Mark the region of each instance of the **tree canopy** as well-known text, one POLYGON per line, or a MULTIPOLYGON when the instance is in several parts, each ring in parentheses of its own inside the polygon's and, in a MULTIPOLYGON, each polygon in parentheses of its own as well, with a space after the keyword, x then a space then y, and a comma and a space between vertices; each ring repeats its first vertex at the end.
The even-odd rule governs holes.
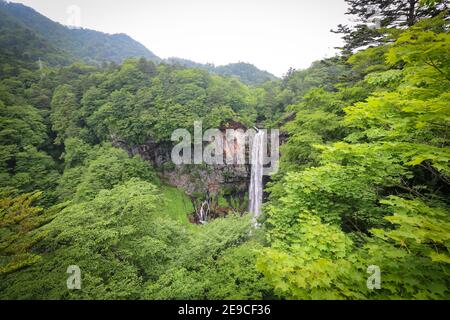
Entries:
MULTIPOLYGON (((450 247, 449 185, 450 181, 450 69, 447 3, 438 0, 406 1, 351 0, 349 13, 361 17, 363 24, 348 30, 345 54, 315 62, 306 70, 289 70, 283 79, 269 79, 250 85, 229 74, 227 67, 211 73, 203 68, 133 57, 100 65, 74 61, 69 55, 0 11, 0 273, 0 299, 445 299, 449 299, 450 247), (219 184, 216 169, 205 165, 178 167, 162 160, 173 147, 172 131, 183 128, 191 132, 197 120, 203 120, 203 128, 254 127, 281 128, 280 170, 266 179, 263 212, 256 227, 245 207, 247 195, 239 193, 230 171, 219 184), (205 198, 215 197, 217 215, 201 225, 193 217, 205 198), (80 291, 67 288, 68 266, 80 267, 82 283, 80 291), (368 286, 368 270, 381 269, 381 286, 375 289, 368 286), (217 194, 187 190, 198 182, 217 188, 217 194), (381 29, 371 29, 367 25, 376 8, 381 16, 381 29), (155 160, 146 151, 152 150, 155 160)), ((235 72, 242 72, 241 79, 254 80, 251 65, 228 66, 235 72)))

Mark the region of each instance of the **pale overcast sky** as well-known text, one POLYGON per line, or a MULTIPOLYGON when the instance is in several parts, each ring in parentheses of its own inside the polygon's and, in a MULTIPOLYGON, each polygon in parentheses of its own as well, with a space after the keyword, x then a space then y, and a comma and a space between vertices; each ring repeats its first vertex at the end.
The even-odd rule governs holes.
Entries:
POLYGON ((249 62, 278 76, 282 75, 291 67, 298 69, 306 68, 315 60, 331 56, 336 52, 333 48, 341 44, 340 36, 328 31, 340 23, 346 23, 350 17, 344 15, 346 8, 345 0, 125 0, 12 0, 29 6, 48 17, 63 24, 70 24, 75 21, 71 15, 71 6, 80 7, 80 23, 82 27, 109 33, 126 33, 162 58, 174 56, 192 60, 203 63, 209 62, 219 65, 240 61, 249 62))

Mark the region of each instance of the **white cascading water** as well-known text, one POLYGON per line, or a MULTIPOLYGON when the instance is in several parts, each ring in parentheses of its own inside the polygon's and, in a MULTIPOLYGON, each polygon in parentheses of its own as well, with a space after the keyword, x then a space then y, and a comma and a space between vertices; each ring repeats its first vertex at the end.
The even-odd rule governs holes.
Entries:
POLYGON ((258 131, 254 137, 251 153, 251 175, 249 191, 249 212, 253 214, 253 220, 256 226, 256 220, 261 213, 261 209, 263 192, 262 182, 263 172, 263 155, 264 131, 258 131))
POLYGON ((200 209, 199 210, 198 217, 199 221, 201 224, 205 224, 207 222, 208 216, 210 212, 210 208, 208 200, 205 200, 201 205, 200 209))

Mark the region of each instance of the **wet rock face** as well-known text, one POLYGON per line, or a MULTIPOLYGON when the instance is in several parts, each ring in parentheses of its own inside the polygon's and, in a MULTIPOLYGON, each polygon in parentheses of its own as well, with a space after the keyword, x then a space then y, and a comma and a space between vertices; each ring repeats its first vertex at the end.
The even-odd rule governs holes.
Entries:
POLYGON ((188 195, 203 194, 211 196, 216 196, 220 194, 229 194, 241 192, 245 192, 247 190, 248 182, 248 170, 244 167, 220 165, 181 165, 174 167, 173 170, 164 172, 164 176, 169 183, 185 190, 188 195))
POLYGON ((157 143, 152 141, 148 141, 147 143, 137 146, 131 147, 129 150, 130 155, 134 156, 135 155, 140 155, 142 159, 143 159, 149 162, 156 168, 160 168, 166 163, 171 162, 170 155, 171 157, 171 151, 172 145, 169 143, 157 143))
MULTIPOLYGON (((243 197, 248 188, 248 183, 250 171, 250 167, 246 164, 222 165, 209 165, 205 164, 193 165, 174 165, 171 159, 171 152, 174 145, 170 142, 157 142, 149 140, 144 144, 136 146, 131 146, 123 141, 116 140, 112 144, 127 151, 131 156, 140 155, 142 159, 149 162, 160 174, 162 179, 171 185, 176 186, 184 190, 188 195, 200 197, 203 195, 206 197, 215 197, 221 194, 225 197, 236 195, 243 197)), ((247 130, 244 126, 236 122, 232 122, 220 127, 223 137, 223 148, 224 162, 227 155, 234 155, 240 148, 237 141, 231 144, 226 142, 226 129, 238 129, 247 130)))

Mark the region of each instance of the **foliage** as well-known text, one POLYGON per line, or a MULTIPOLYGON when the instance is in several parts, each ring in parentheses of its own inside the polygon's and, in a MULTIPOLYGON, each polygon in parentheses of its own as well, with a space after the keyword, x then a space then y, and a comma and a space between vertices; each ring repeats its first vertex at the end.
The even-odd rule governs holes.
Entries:
POLYGON ((41 257, 30 250, 34 245, 45 236, 45 232, 35 230, 49 220, 48 214, 43 214, 43 208, 31 206, 41 195, 40 191, 21 195, 17 197, 11 197, 11 195, 4 194, 0 200, 0 233, 1 237, 0 246, 0 276, 6 274, 14 272, 32 265, 40 261, 41 257))
POLYGON ((449 5, 447 1, 443 0, 397 0, 393 1, 377 0, 346 0, 349 6, 348 10, 346 14, 352 15, 357 17, 357 24, 352 27, 343 24, 338 25, 338 29, 332 32, 343 34, 343 38, 346 43, 342 49, 346 54, 356 49, 366 46, 385 43, 386 39, 385 34, 387 29, 410 27, 422 19, 435 17, 442 13, 448 14, 449 5))
MULTIPOLYGON (((300 141, 311 129, 311 121, 308 117, 314 109, 314 102, 297 107, 295 120, 285 126, 292 134, 285 147, 288 157, 282 165, 285 177, 272 186, 272 200, 266 205, 267 233, 271 246, 264 251, 258 261, 258 266, 275 288, 275 293, 281 297, 309 299, 352 299, 356 298, 387 299, 448 299, 449 243, 448 192, 450 151, 448 147, 448 95, 449 87, 448 34, 434 31, 430 26, 442 23, 438 18, 419 24, 397 35, 395 42, 384 48, 368 49, 349 59, 361 70, 364 79, 355 85, 368 87, 370 94, 366 100, 362 96, 343 108, 342 99, 336 106, 345 112, 341 125, 352 131, 345 137, 337 137, 337 141, 330 141, 327 131, 314 129, 317 137, 309 143, 300 141), (371 265, 380 266, 382 274, 381 290, 371 291, 365 287, 366 268, 371 265), (385 60, 367 58, 375 54, 383 53, 385 60), (307 147, 317 152, 314 158, 308 158, 311 154, 307 147)), ((316 90, 315 95, 321 98, 319 106, 323 108, 328 105, 325 99, 330 93, 316 90)), ((330 109, 320 118, 321 122, 334 109, 330 109)), ((349 89, 341 88, 339 94, 349 89)), ((328 130, 334 126, 326 125, 328 130)))
POLYGON ((273 75, 266 71, 262 71, 253 65, 249 63, 240 62, 236 63, 233 63, 221 66, 215 66, 209 63, 205 64, 197 63, 193 61, 185 59, 175 57, 171 57, 165 60, 169 64, 177 65, 192 68, 196 68, 206 70, 211 73, 217 74, 222 76, 231 77, 236 77, 242 82, 249 85, 261 85, 266 82, 278 79, 273 75))
POLYGON ((106 145, 89 150, 86 145, 80 144, 69 144, 66 148, 68 154, 64 154, 72 164, 75 157, 80 159, 78 165, 70 165, 64 172, 60 180, 58 188, 58 193, 62 200, 66 200, 73 199, 77 201, 93 198, 100 190, 109 189, 132 178, 139 178, 150 182, 157 183, 157 179, 154 171, 138 156, 131 158, 127 155, 125 151, 106 145))
MULTIPOLYGON (((440 299, 449 299, 450 245, 449 196, 450 168, 449 129, 450 72, 448 22, 441 1, 421 1, 395 1, 385 7, 386 1, 352 1, 351 12, 368 21, 371 5, 381 6, 385 30, 374 30, 366 26, 356 39, 352 29, 346 46, 375 45, 355 54, 317 61, 305 70, 290 70, 282 80, 276 80, 244 63, 222 67, 158 63, 137 58, 122 60, 130 55, 151 55, 124 36, 108 36, 84 30, 68 30, 19 5, 0 3, 0 253, 0 299, 440 299), (173 169, 160 160, 170 153, 172 131, 183 127, 191 132, 194 121, 203 120, 203 129, 233 125, 282 128, 280 171, 264 190, 270 194, 264 206, 259 228, 253 228, 250 215, 229 213, 199 226, 187 219, 193 212, 192 201, 182 190, 165 184, 165 172, 173 169), (67 290, 67 266, 76 265, 81 268, 82 290, 67 290), (368 266, 381 268, 381 289, 367 288, 368 266), (93 63, 105 60, 123 62, 91 66, 72 62, 74 57, 93 63), (404 9, 413 4, 412 20, 403 25, 404 9), (245 82, 262 84, 250 87, 235 77, 224 77, 220 74, 239 75, 245 82), (103 45, 94 53, 90 45, 101 41, 103 45), (103 50, 110 45, 128 50, 103 50), (44 65, 35 66, 40 56, 44 65)), ((220 206, 234 206, 233 199, 243 198, 219 185, 220 206)), ((195 168, 184 168, 193 184, 203 179, 195 168)))

